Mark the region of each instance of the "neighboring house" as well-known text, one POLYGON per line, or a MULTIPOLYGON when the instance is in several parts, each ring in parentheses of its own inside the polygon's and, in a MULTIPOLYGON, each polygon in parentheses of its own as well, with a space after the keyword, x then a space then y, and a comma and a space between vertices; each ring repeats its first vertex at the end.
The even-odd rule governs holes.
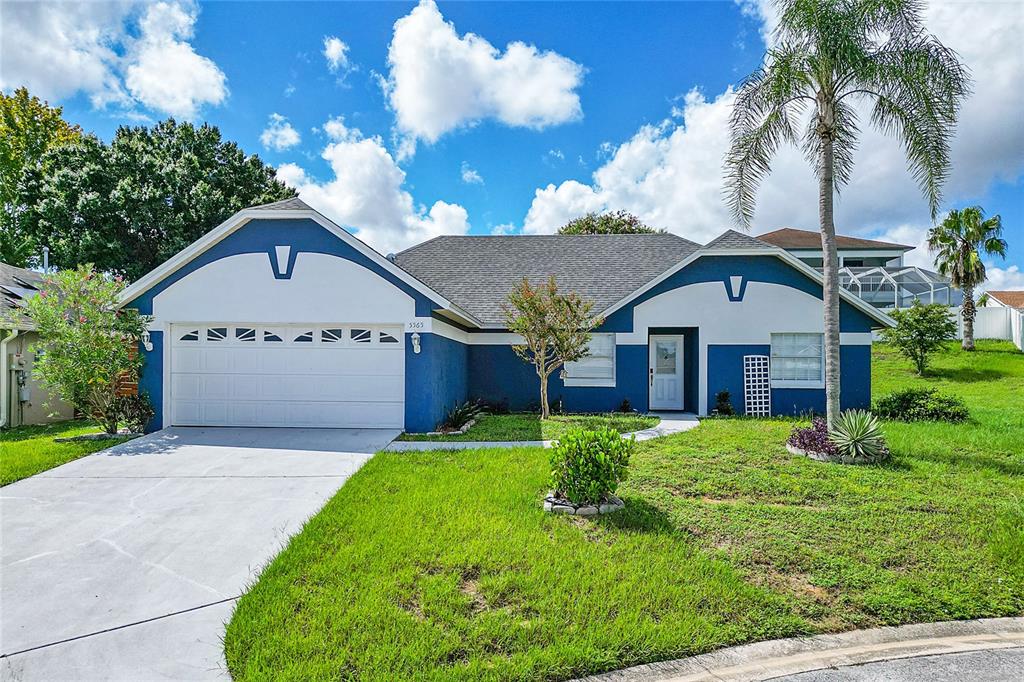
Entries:
POLYGON ((990 290, 986 292, 988 296, 986 304, 986 307, 1001 307, 1010 308, 1018 310, 1024 310, 1024 290, 1020 291, 996 291, 990 290))
MULTIPOLYGON (((840 273, 840 285, 879 309, 908 308, 916 298, 924 303, 940 303, 956 307, 962 303, 962 292, 952 287, 948 279, 933 271, 918 267, 904 265, 904 255, 916 247, 894 243, 840 235, 836 235, 840 273)), ((804 262, 820 271, 823 263, 820 232, 784 228, 757 236, 761 240, 784 249, 804 262)))
MULTIPOLYGON (((536 282, 554 274, 562 288, 594 301, 606 320, 593 336, 592 355, 551 379, 549 394, 569 411, 610 411, 627 404, 638 410, 683 410, 707 415, 720 390, 730 390, 735 409, 744 413, 746 387, 760 410, 782 415, 824 410, 822 292, 819 273, 784 250, 731 230, 704 246, 670 234, 589 236, 440 237, 386 258, 296 198, 241 211, 125 290, 123 303, 153 317, 140 387, 151 396, 157 414, 150 426, 201 425, 403 428, 411 432, 431 431, 455 404, 474 398, 523 410, 538 405, 538 379, 533 368, 516 357, 511 346, 518 339, 504 328, 502 306, 514 285, 525 275, 536 282), (771 356, 771 378, 759 377, 771 356)), ((841 305, 843 406, 868 407, 870 403, 871 331, 893 323, 887 316, 844 290, 841 305)))
POLYGON ((40 340, 30 320, 20 312, 24 301, 37 293, 44 276, 40 273, 0 263, 0 428, 27 424, 40 424, 74 417, 73 407, 50 393, 31 375, 36 354, 31 348, 40 340))

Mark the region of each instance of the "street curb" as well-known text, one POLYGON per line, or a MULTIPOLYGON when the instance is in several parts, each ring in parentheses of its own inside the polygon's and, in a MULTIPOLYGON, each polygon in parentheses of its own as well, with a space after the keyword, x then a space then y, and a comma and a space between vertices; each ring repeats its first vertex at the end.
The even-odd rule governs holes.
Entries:
POLYGON ((729 682, 754 682, 828 668, 932 655, 1024 647, 1024 617, 1016 617, 919 624, 768 641, 728 648, 698 656, 644 665, 582 678, 573 682, 729 682))

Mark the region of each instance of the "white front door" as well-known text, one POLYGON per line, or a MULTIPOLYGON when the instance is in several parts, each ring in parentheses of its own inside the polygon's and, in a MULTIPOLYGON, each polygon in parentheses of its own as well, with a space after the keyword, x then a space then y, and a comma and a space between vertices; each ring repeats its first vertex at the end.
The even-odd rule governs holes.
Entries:
POLYGON ((257 426, 343 428, 402 428, 404 424, 404 334, 400 326, 349 324, 311 325, 218 324, 172 325, 170 347, 170 424, 185 426, 257 426))
POLYGON ((683 375, 683 335, 658 335, 649 337, 649 406, 651 410, 684 410, 683 375))

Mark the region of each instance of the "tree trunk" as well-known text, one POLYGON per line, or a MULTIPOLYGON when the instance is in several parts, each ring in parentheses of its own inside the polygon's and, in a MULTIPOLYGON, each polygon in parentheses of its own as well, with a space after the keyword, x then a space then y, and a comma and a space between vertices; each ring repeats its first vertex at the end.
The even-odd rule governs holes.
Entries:
POLYGON ((830 431, 840 412, 840 296, 838 272, 839 268, 833 212, 834 190, 834 161, 831 133, 822 132, 822 140, 819 173, 819 215, 823 254, 823 291, 826 415, 830 431))
POLYGON ((974 336, 974 322, 976 315, 975 303, 973 297, 973 285, 965 284, 962 289, 964 298, 961 312, 963 319, 963 332, 962 349, 965 351, 975 351, 974 336))
POLYGON ((548 399, 548 376, 545 374, 541 374, 540 376, 541 410, 541 419, 546 421, 550 416, 550 411, 548 399))

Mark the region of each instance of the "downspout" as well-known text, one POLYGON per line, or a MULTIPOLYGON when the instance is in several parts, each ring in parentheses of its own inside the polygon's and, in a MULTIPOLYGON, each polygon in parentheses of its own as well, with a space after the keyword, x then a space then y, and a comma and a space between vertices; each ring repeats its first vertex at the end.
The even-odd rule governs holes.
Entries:
POLYGON ((6 427, 9 421, 9 407, 10 399, 8 383, 9 375, 7 347, 10 341, 14 340, 20 333, 18 329, 12 329, 7 337, 0 340, 0 428, 6 427))

